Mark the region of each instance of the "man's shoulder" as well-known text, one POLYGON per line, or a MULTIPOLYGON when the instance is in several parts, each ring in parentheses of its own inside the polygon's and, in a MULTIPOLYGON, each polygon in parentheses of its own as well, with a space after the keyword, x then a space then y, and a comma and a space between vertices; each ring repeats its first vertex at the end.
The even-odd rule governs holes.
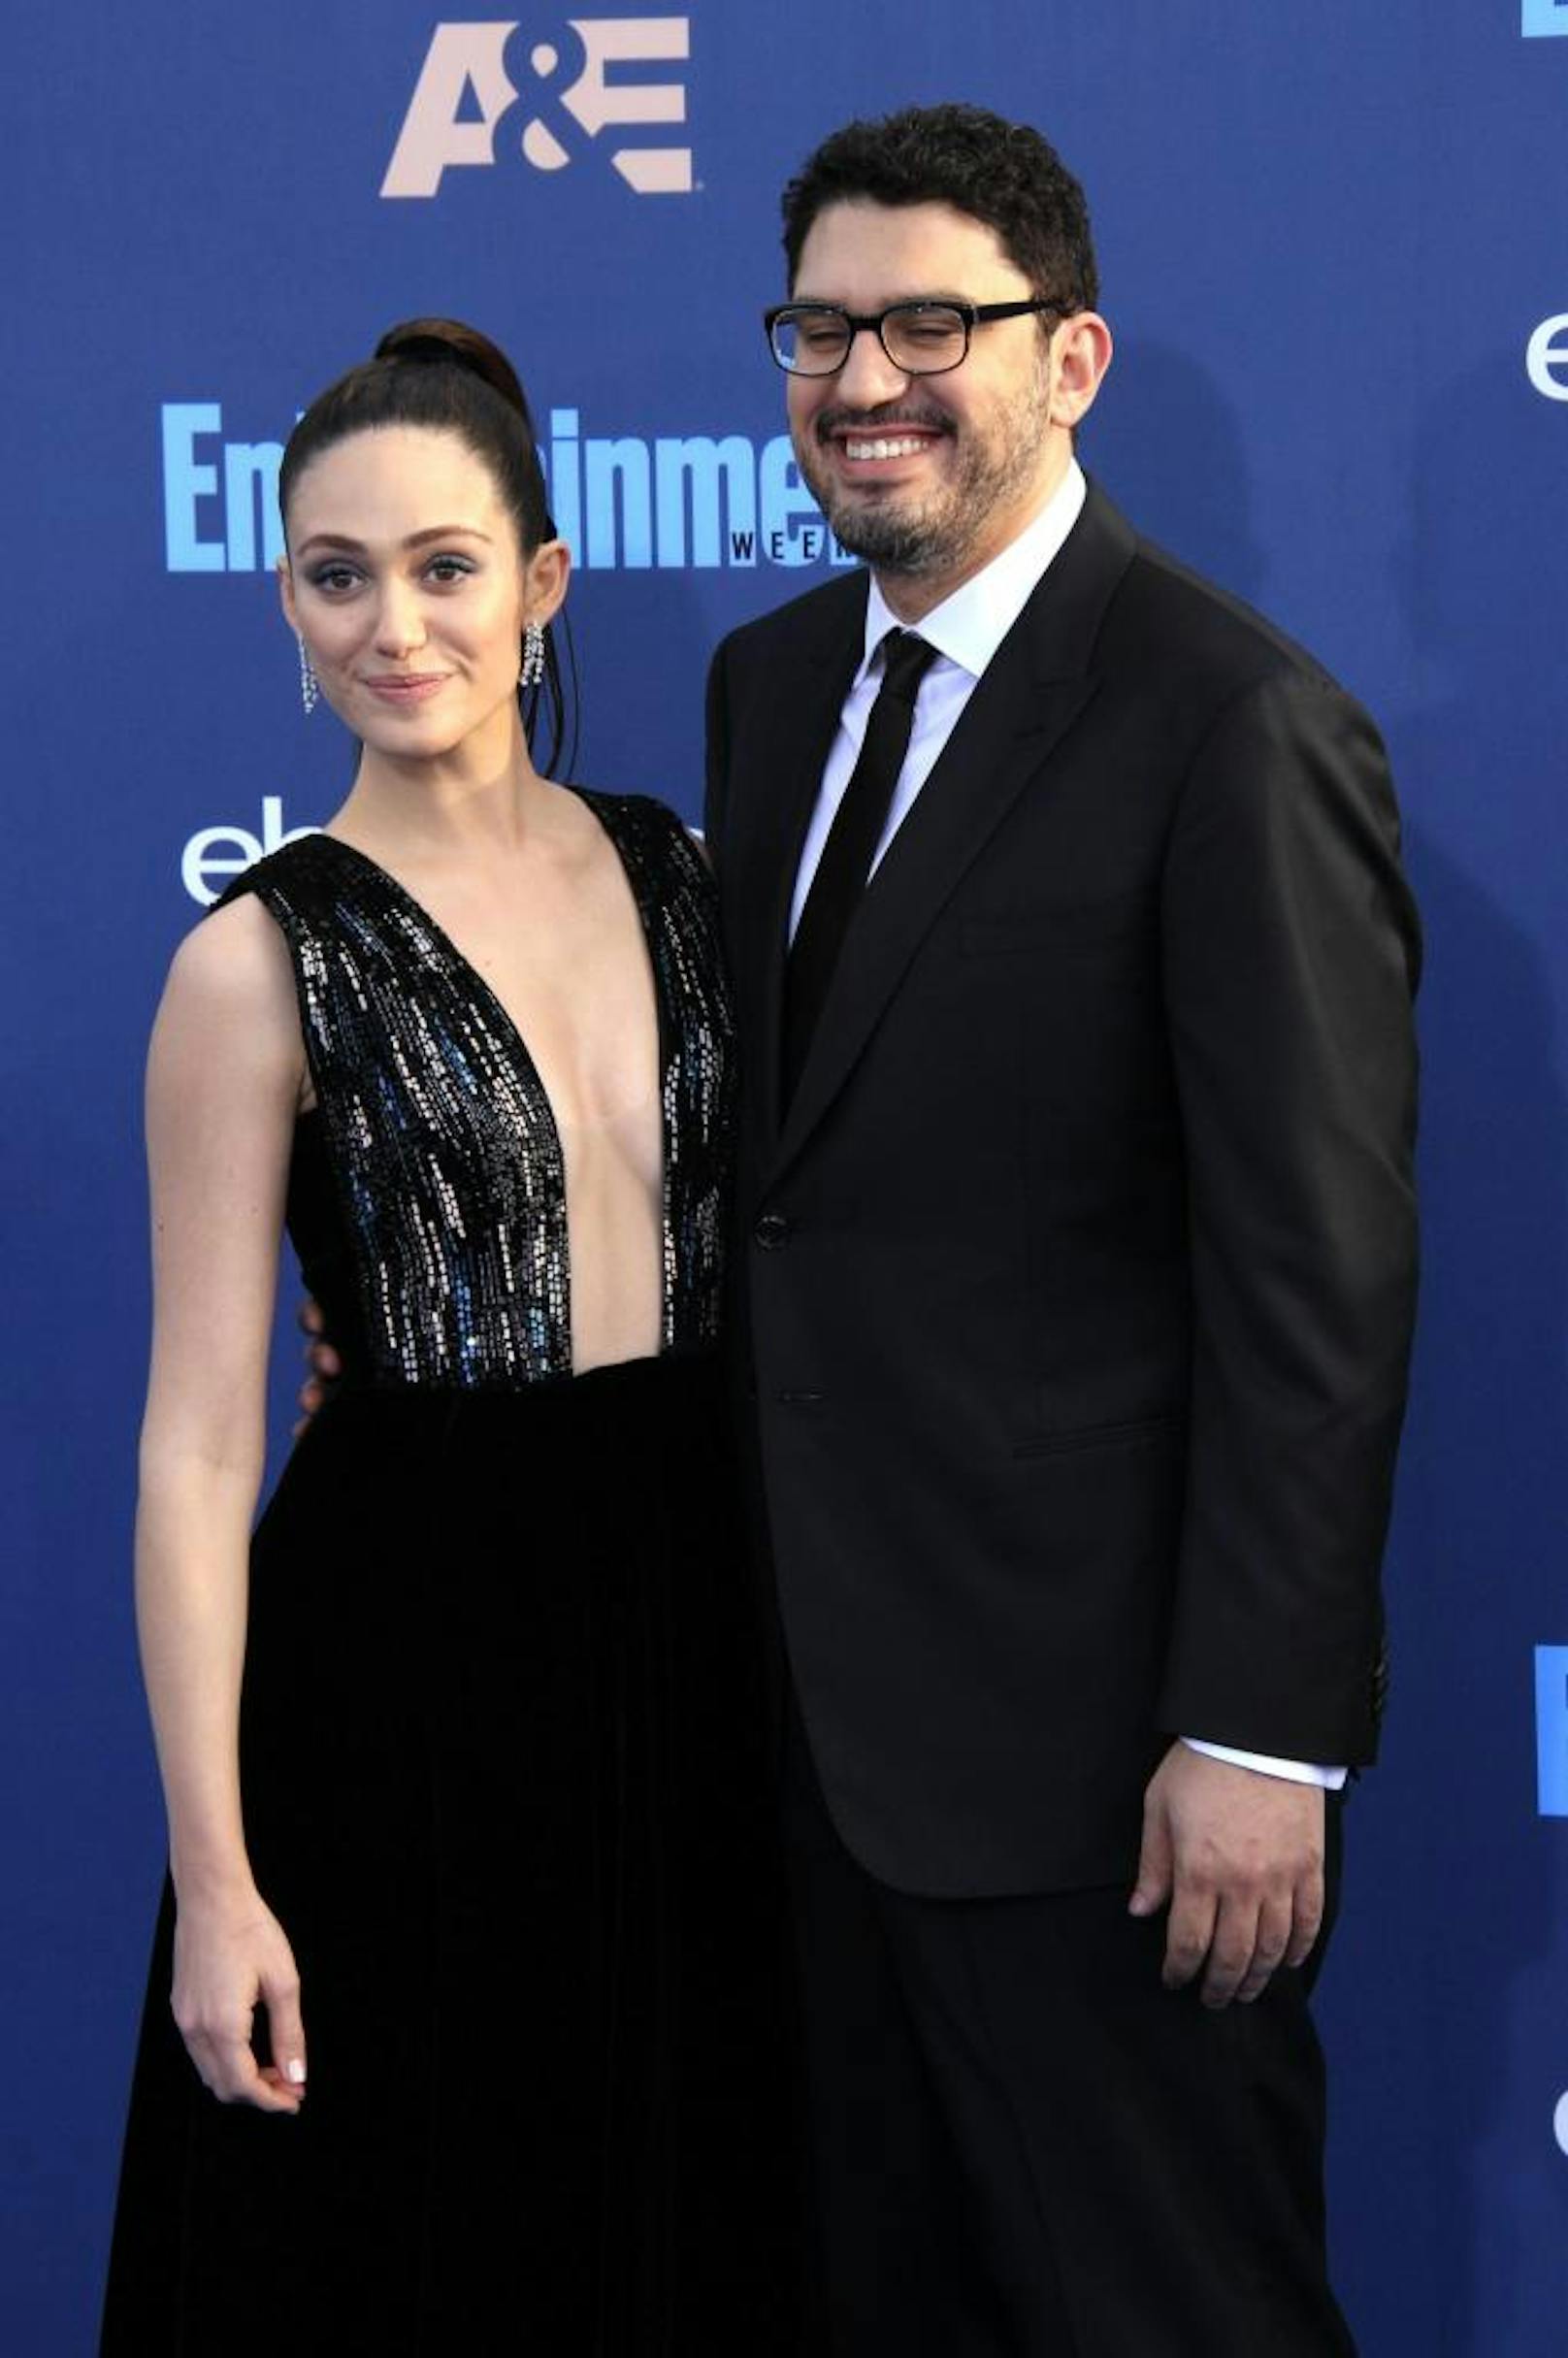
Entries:
POLYGON ((853 643, 864 629, 867 575, 857 566, 733 629, 720 641, 715 660, 726 662, 775 661, 788 650, 853 643))
POLYGON ((1192 685, 1201 679, 1215 689, 1233 691, 1251 681, 1288 675, 1331 691, 1340 685, 1316 656, 1274 620, 1139 532, 1131 532, 1131 553, 1105 616, 1101 649, 1108 659, 1178 669, 1192 685))

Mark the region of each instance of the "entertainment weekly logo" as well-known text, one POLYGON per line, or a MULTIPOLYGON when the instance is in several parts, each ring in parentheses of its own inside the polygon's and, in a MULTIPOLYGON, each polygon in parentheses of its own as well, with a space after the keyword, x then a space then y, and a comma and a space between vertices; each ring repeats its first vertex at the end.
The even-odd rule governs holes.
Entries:
MULTIPOLYGON (((684 66, 690 54, 690 20, 686 16, 553 18, 544 37, 519 22, 442 22, 434 32, 379 192, 385 199, 428 199, 437 196, 448 168, 488 167, 519 155, 537 171, 555 174, 585 155, 604 135, 634 127, 685 124, 686 91, 682 80, 645 72, 648 67, 684 66), (497 145, 503 126, 521 118, 520 135, 497 145)), ((694 189, 691 147, 621 140, 606 150, 613 169, 638 195, 683 195, 694 189)))
POLYGON ((1523 38, 1568 37, 1568 0, 1521 0, 1521 30, 1523 38))
MULTIPOLYGON (((670 571, 852 564, 800 478, 787 435, 757 442, 741 433, 658 437, 584 435, 577 408, 552 408, 539 447, 556 525, 579 571, 670 571)), ((277 489, 283 445, 278 440, 244 441, 227 434, 222 405, 215 401, 179 401, 161 405, 161 458, 166 567, 169 573, 252 573, 273 568, 283 548, 277 489)))

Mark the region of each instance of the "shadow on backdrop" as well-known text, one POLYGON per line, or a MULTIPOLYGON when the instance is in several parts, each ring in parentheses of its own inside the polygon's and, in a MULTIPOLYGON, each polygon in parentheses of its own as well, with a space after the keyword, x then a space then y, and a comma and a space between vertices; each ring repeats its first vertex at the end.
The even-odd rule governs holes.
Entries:
POLYGON ((1422 415, 1392 583, 1421 655, 1421 700, 1404 713, 1384 713, 1406 814, 1410 872, 1426 920, 1427 968, 1421 997, 1423 1260, 1421 1322, 1389 1572, 1395 1656, 1386 1763, 1352 1806, 1348 1911, 1324 1986, 1323 2018, 1338 2083, 1333 2178, 1343 2288, 1369 2353, 1418 2349, 1433 2358, 1545 2358, 1560 2349, 1568 2288, 1562 2223, 1563 2158, 1552 2138, 1552 2109, 1568 2074, 1560 1929, 1568 1882, 1556 1827, 1535 1817, 1532 1646, 1568 1640, 1562 1563, 1568 1275, 1568 1124, 1547 929, 1560 787, 1544 765, 1545 699, 1561 698, 1560 626, 1568 607, 1568 550, 1531 491, 1554 473, 1515 446, 1508 469, 1457 464, 1455 420, 1473 460, 1494 435, 1519 440, 1544 421, 1519 409, 1512 370, 1492 356, 1444 388, 1422 415), (1555 2086, 1542 2073, 1553 2052, 1563 2057, 1555 2086))
POLYGON ((1265 560, 1254 532, 1251 478, 1237 416, 1213 380, 1186 352, 1127 338, 1120 343, 1110 375, 1079 440, 1079 457, 1136 528, 1226 590, 1254 605, 1264 602, 1265 560))

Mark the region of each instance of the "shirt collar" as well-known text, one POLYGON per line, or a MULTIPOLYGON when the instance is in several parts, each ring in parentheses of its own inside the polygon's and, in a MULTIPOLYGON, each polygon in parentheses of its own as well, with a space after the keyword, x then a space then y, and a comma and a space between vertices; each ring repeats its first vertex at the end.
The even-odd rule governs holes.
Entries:
MULTIPOLYGON (((918 632, 945 660, 976 678, 980 677, 1075 525, 1087 496, 1087 481, 1075 457, 1070 459, 1064 475, 1044 506, 1005 548, 919 621, 918 632)), ((854 685, 866 679, 874 654, 888 631, 906 628, 891 610, 873 575, 869 580, 863 657, 854 685)))

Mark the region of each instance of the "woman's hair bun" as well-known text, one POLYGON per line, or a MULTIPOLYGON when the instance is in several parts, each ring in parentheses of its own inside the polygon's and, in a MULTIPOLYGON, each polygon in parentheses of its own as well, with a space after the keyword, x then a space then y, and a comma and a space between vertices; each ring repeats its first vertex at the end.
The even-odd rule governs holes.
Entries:
POLYGON ((482 379, 531 425, 530 410, 517 374, 504 352, 479 331, 462 322, 444 317, 420 317, 389 327, 376 345, 375 359, 454 365, 482 379))

